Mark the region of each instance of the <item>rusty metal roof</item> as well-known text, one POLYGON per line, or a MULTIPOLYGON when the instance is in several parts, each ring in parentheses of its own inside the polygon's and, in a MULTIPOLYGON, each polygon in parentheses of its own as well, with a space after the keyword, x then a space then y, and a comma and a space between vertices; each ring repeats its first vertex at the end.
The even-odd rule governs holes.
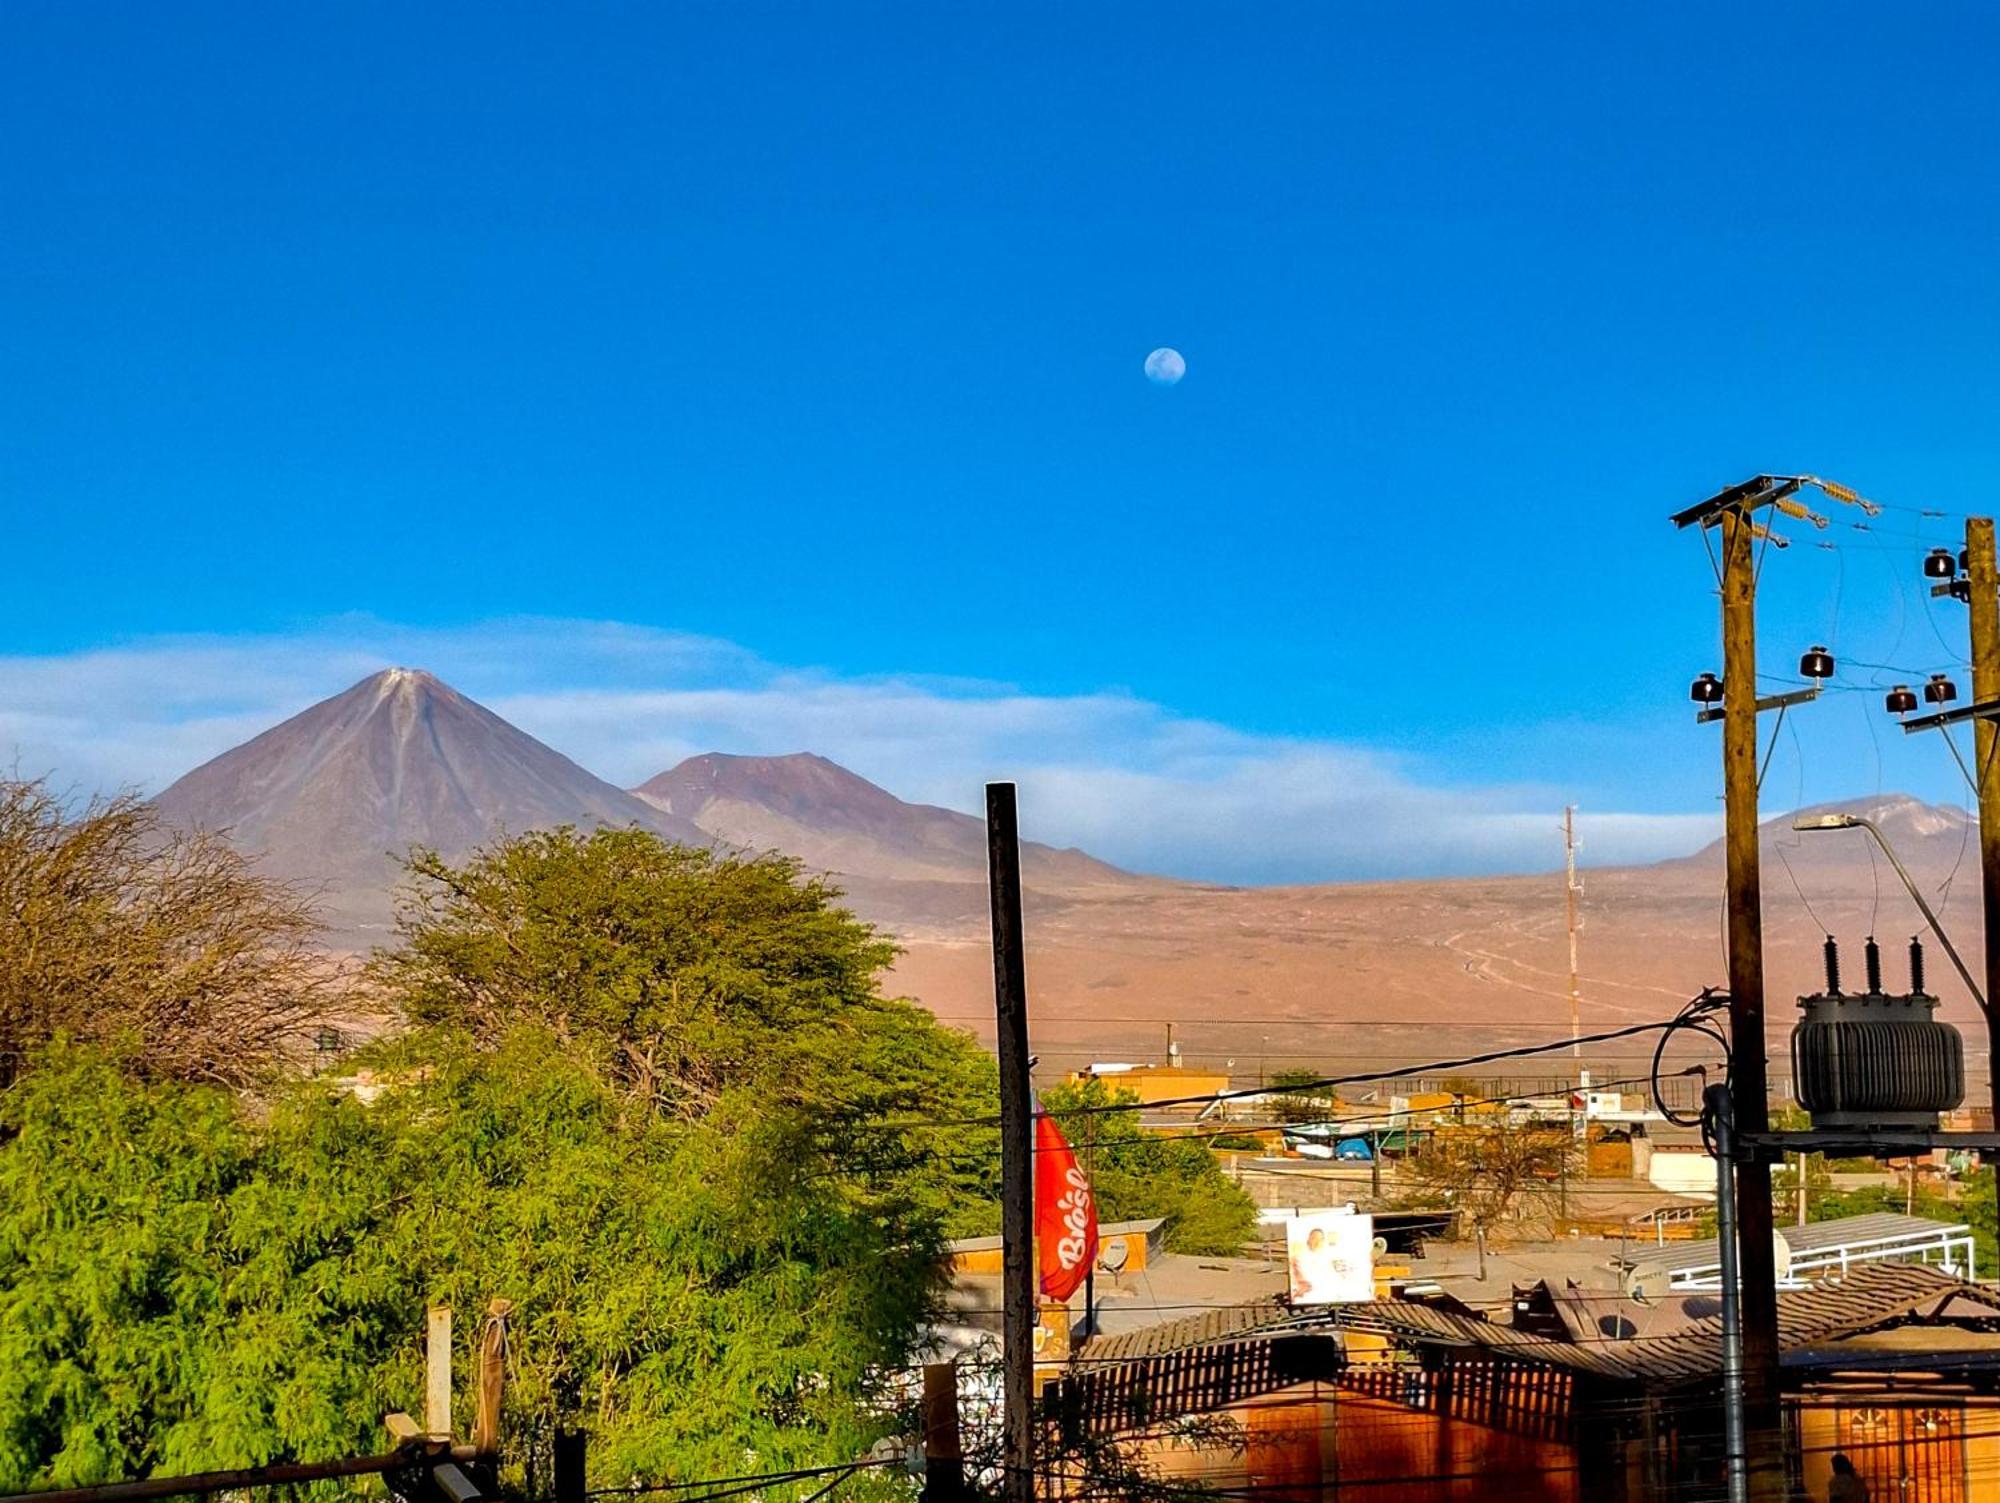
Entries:
POLYGON ((1082 1355, 1093 1364, 1134 1361, 1308 1324, 1331 1325, 1324 1313, 1294 1310, 1280 1297, 1272 1296, 1237 1304, 1220 1306, 1192 1315, 1116 1335, 1095 1338, 1085 1345, 1082 1355))
MULTIPOLYGON (((1710 1295, 1711 1313, 1697 1300, 1682 1301, 1688 1324, 1666 1335, 1566 1340, 1528 1334, 1505 1324, 1415 1302, 1392 1300, 1298 1310, 1276 1297, 1222 1307, 1127 1334, 1089 1342, 1080 1356, 1092 1365, 1134 1361, 1208 1345, 1265 1337, 1283 1331, 1326 1327, 1379 1334, 1414 1343, 1482 1349, 1512 1360, 1541 1363, 1614 1381, 1671 1384, 1703 1380, 1720 1372, 1720 1298, 1710 1295)), ((1965 1297, 1987 1304, 1992 1294, 1934 1268, 1913 1264, 1874 1263, 1854 1266, 1846 1275, 1777 1296, 1780 1352, 1793 1353, 1906 1316, 1934 1314, 1965 1297)))
MULTIPOLYGON (((1341 1324, 1425 1342, 1480 1347, 1511 1358, 1560 1366, 1614 1380, 1673 1383, 1713 1377, 1721 1366, 1719 1295, 1714 1310, 1675 1332, 1661 1335, 1569 1341, 1529 1337, 1506 1326, 1434 1310, 1383 1302, 1345 1308, 1341 1324)), ((1777 1296, 1780 1353, 1792 1352, 1907 1315, 1932 1312, 1960 1294, 1979 1295, 1978 1287, 1922 1264, 1859 1264, 1844 1276, 1777 1296)))

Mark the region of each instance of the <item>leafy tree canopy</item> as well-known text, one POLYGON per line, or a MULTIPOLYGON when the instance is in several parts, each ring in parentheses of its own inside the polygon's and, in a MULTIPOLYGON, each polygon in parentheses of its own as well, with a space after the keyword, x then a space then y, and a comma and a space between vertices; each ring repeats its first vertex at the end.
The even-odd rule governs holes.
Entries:
POLYGON ((997 1074, 992 1058, 965 1033, 943 1028, 926 1010, 880 995, 877 977, 895 956, 895 947, 837 905, 838 892, 781 855, 731 856, 670 844, 645 831, 562 829, 501 841, 455 867, 429 852, 416 852, 398 919, 400 946, 375 960, 374 979, 415 1024, 462 1030, 480 1045, 524 1024, 548 1030, 563 1048, 592 1060, 629 1099, 683 1120, 700 1120, 731 1091, 749 1091, 766 1112, 787 1112, 800 1132, 809 1124, 856 1178, 887 1186, 955 1233, 978 1222, 998 1194, 998 1136, 988 1121, 997 1113, 997 1074))
POLYGON ((1137 1103, 1136 1094, 1111 1088, 1099 1078, 1078 1085, 1062 1084, 1042 1092, 1042 1104, 1057 1120, 1091 1174, 1100 1219, 1105 1222, 1167 1217, 1166 1239, 1169 1249, 1190 1254, 1231 1255, 1241 1252, 1256 1226, 1256 1205, 1225 1173, 1205 1138, 1148 1133, 1140 1128, 1136 1111, 1105 1111, 1105 1107, 1137 1103))
POLYGON ((440 1301, 458 1311, 459 1413, 469 1414, 477 1317, 496 1294, 514 1302, 506 1435, 515 1461, 545 1466, 556 1424, 588 1424, 598 1479, 688 1477, 847 1460, 881 1431, 890 1408, 878 1375, 907 1361, 933 1298, 942 1235, 934 1219, 851 1183, 822 1145, 744 1099, 723 1099, 700 1125, 629 1111, 622 1095, 542 1032, 521 1027, 484 1049, 436 1034, 404 1040, 377 1061, 398 1082, 371 1105, 301 1082, 253 1121, 220 1089, 141 1081, 94 1051, 58 1047, 0 1099, 0 1488, 47 1485, 350 1453, 382 1445, 381 1413, 420 1406, 422 1309, 440 1301))

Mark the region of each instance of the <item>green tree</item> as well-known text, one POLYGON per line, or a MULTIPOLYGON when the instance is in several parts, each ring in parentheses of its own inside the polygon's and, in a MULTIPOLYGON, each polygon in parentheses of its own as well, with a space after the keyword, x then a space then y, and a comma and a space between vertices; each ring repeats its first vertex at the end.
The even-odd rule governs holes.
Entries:
POLYGON ((461 1412, 470 1412, 476 1317, 496 1295, 514 1302, 506 1430, 509 1459, 543 1477, 556 1425, 588 1424, 598 1482, 693 1477, 846 1461, 896 1422, 881 1376, 906 1364, 932 1310, 943 1239, 936 1219, 851 1176, 818 1136, 747 1096, 726 1095, 699 1124, 629 1110, 629 1099, 543 1031, 523 1026, 479 1049, 461 1037, 410 1036, 373 1059, 391 1085, 371 1106, 302 1081, 253 1119, 220 1089, 140 1079, 94 1052, 58 1048, 0 1098, 0 1487, 47 1485, 350 1453, 382 1444, 381 1413, 420 1404, 422 1310, 442 1300, 459 1312, 461 1412))
POLYGON ((1231 1255, 1241 1252, 1256 1225, 1256 1203, 1227 1177, 1204 1138, 1147 1132, 1138 1125, 1137 1097, 1129 1091, 1114 1091, 1100 1078, 1079 1085, 1063 1084, 1042 1092, 1042 1101, 1089 1169, 1101 1222, 1162 1217, 1167 1219, 1166 1239, 1169 1249, 1190 1254, 1231 1255))
POLYGON ((414 852, 398 908, 398 947, 376 957, 374 976, 413 1023, 461 1029, 483 1043, 524 1022, 546 1026, 564 1045, 590 1053, 616 1082, 664 1111, 696 1115, 729 1086, 749 1082, 795 1098, 814 1083, 790 1073, 795 1057, 862 1023, 860 1015, 878 1003, 877 977, 895 956, 894 946, 836 905, 837 892, 782 855, 728 856, 670 843, 639 829, 578 831, 567 827, 496 842, 456 867, 429 850, 414 852))
POLYGON ((934 1215, 960 1236, 983 1229, 998 1193, 997 1074, 992 1058, 966 1033, 945 1028, 920 1007, 880 995, 879 978, 896 948, 837 904, 838 891, 781 855, 731 856, 671 844, 645 831, 559 829, 496 842, 455 867, 431 852, 415 852, 398 916, 399 946, 376 957, 372 975, 386 997, 418 1025, 460 1030, 482 1045, 524 1024, 548 1029, 559 1046, 593 1062, 631 1101, 686 1121, 699 1121, 731 1090, 751 1091, 767 1112, 786 1112, 838 1151, 851 1180, 875 1184, 908 1212, 934 1215))
POLYGON ((375 1367, 398 1325, 406 1332, 422 1305, 367 1270, 374 1258, 354 1241, 364 1224, 356 1207, 388 1193, 361 1156, 352 1163, 359 1186, 338 1197, 323 1180, 312 1197, 275 1207, 261 1191, 265 1151, 231 1095, 217 1088, 141 1078, 125 1058, 58 1043, 0 1094, 0 1488, 88 1483, 145 1474, 253 1464, 281 1455, 338 1455, 381 1442, 375 1367))
POLYGON ((375 984, 417 1027, 363 1056, 385 1087, 370 1105, 306 1080, 270 1088, 252 1105, 220 1089, 159 1079, 142 1053, 47 1045, 0 1099, 0 1486, 89 1480, 344 1453, 381 1443, 380 1414, 419 1403, 421 1311, 440 1299, 460 1311, 461 1375, 469 1382, 478 1315, 495 1296, 514 1302, 508 1454, 539 1471, 557 1424, 588 1423, 597 1482, 687 1478, 849 1459, 895 1420, 883 1377, 908 1360, 937 1298, 945 1234, 993 1197, 993 1064, 971 1040, 875 988, 891 949, 785 861, 682 851, 641 832, 557 832, 498 843, 459 868, 419 855, 398 951, 374 962, 375 984))
POLYGON ((1277 1094, 1276 1110, 1280 1121, 1290 1124, 1326 1121, 1334 1112, 1334 1099, 1331 1089, 1316 1084, 1322 1077, 1311 1070, 1290 1069, 1272 1074, 1269 1090, 1277 1094))

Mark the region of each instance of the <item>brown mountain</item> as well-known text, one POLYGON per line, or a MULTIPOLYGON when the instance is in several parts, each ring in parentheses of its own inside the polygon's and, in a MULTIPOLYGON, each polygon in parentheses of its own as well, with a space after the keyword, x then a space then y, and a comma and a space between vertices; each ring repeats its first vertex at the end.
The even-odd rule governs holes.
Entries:
MULTIPOLYGON (((692 822, 723 842, 753 850, 776 849, 799 858, 809 870, 833 874, 859 912, 902 933, 946 932, 986 922, 986 834, 983 820, 957 811, 906 801, 823 757, 807 753, 760 757, 711 753, 691 758, 631 790, 653 807, 692 822)), ((1023 843, 1023 881, 1040 910, 1094 896, 1174 885, 1130 874, 1077 850, 1023 843)))
MULTIPOLYGON (((616 789, 429 676, 400 668, 377 675, 191 772, 159 797, 161 810, 179 824, 227 829, 278 874, 320 886, 339 939, 350 946, 383 938, 397 853, 418 842, 458 855, 497 832, 558 824, 638 824, 686 842, 782 849, 837 877, 858 910, 898 935, 905 948, 893 984, 947 1018, 990 1033, 992 998, 981 820, 905 801, 819 757, 698 757, 647 783, 639 796, 616 789)), ((1231 1062, 1239 1077, 1290 1066, 1373 1069, 1568 1031, 1567 956, 1562 875, 1228 889, 1133 876, 1076 851, 1036 846, 1025 851, 1031 1007, 1036 1051, 1052 1071, 1088 1059, 1160 1057, 1169 1023, 1188 1058, 1231 1062)), ((1583 873, 1580 1006, 1585 1031, 1664 1017, 1703 985, 1722 983, 1720 846, 1678 860, 1583 873)), ((1923 921, 1864 831, 1794 832, 1788 815, 1765 825, 1763 882, 1773 1072, 1782 1076, 1790 996, 1817 988, 1821 936, 1839 934, 1856 975, 1864 935, 1883 940, 1891 987, 1902 985, 1907 941, 1923 921)), ((1977 840, 1962 811, 1890 795, 1826 806, 1875 818, 1969 957, 1981 944, 1977 840)), ((1585 1050, 1601 1074, 1642 1072, 1650 1038, 1585 1050)), ((1954 1020, 1971 1021, 1970 1000, 1933 945, 1930 979, 1954 1020)), ((1983 1032, 1967 1033, 1973 1074, 1984 1073, 1983 1032)))
POLYGON ((708 844, 708 837, 692 824, 619 790, 423 671, 392 667, 308 709, 186 774, 157 797, 157 807, 168 821, 183 827, 228 830, 238 846, 259 856, 266 871, 321 889, 327 920, 341 941, 367 943, 384 938, 401 854, 418 844, 458 857, 498 833, 558 825, 641 825, 680 840, 708 844))
MULTIPOLYGON (((1569 1019, 1564 876, 1548 875, 1234 889, 1165 888, 1104 894, 1030 915, 1028 938, 1034 1047, 1048 1067, 1062 1069, 1090 1059, 1159 1059, 1169 1027, 1188 1059, 1233 1062, 1238 1075, 1266 1068, 1371 1069, 1567 1034, 1569 1019)), ((1685 858, 1644 866, 1582 872, 1580 1022, 1585 1033, 1664 1018, 1703 987, 1724 985, 1720 844, 1685 858)), ((1843 943, 1848 979, 1860 975, 1864 938, 1879 937, 1889 989, 1905 988, 1908 940, 1925 926, 1907 892, 1865 831, 1794 832, 1789 813, 1764 824, 1762 881, 1771 1071, 1783 1078, 1794 997, 1820 988, 1822 939, 1831 932, 1843 943)), ((1976 972, 1982 937, 1977 835, 1961 811, 1890 794, 1807 810, 1874 817, 1976 972)), ((895 983, 946 1017, 990 1038, 993 1012, 990 960, 976 924, 952 934, 908 938, 895 983)), ((1966 1029, 1969 1073, 1984 1079, 1986 1038, 1969 995, 1929 935, 1928 987, 1944 999, 1943 1015, 1966 1029)), ((1644 1074, 1653 1040, 1648 1036, 1584 1049, 1600 1078, 1644 1074)), ((1511 1067, 1521 1076, 1559 1072, 1571 1064, 1565 1055, 1511 1067)))
MULTIPOLYGON (((1872 891, 1880 881, 1901 889, 1878 844, 1862 829, 1797 831, 1793 823, 1835 814, 1857 815, 1872 820, 1901 862, 1928 887, 1941 883, 1957 872, 1972 880, 1979 866, 1977 817, 1956 806, 1927 804, 1906 795, 1892 793, 1816 805, 1765 821, 1760 828, 1761 856, 1769 871, 1765 881, 1789 890, 1788 869, 1803 877, 1810 874, 1836 892, 1859 888, 1872 891)), ((1688 875, 1699 881, 1719 880, 1724 865, 1723 844, 1719 839, 1687 858, 1657 864, 1661 876, 1688 875)))

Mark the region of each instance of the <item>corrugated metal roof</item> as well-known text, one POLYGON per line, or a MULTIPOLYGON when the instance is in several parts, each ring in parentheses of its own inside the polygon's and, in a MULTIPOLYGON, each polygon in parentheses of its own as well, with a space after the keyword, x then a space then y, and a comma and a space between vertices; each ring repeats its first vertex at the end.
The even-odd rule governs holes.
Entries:
MULTIPOLYGON (((1712 1297, 1717 1308, 1672 1334, 1576 1342, 1527 1337, 1511 1328, 1444 1312, 1386 1302, 1346 1308, 1341 1321, 1423 1340, 1438 1340, 1496 1350, 1511 1358, 1547 1363, 1627 1381, 1677 1382, 1707 1377, 1720 1370, 1720 1297, 1712 1297)), ((1879 1263, 1858 1265, 1842 1276, 1777 1296, 1780 1352, 1788 1352, 1937 1304, 1961 1292, 1978 1290, 1934 1268, 1915 1264, 1879 1263)), ((1683 1306, 1690 1315, 1700 1306, 1683 1306)))
MULTIPOLYGON (((1296 1311, 1276 1297, 1224 1307, 1127 1334, 1090 1342, 1081 1355, 1093 1365, 1138 1360, 1216 1343, 1266 1336, 1279 1331, 1328 1327, 1381 1334, 1413 1342, 1481 1348, 1514 1360, 1542 1363, 1621 1382, 1676 1383, 1704 1379, 1719 1372, 1721 1355, 1719 1298, 1709 1295, 1710 1312, 1698 1296, 1682 1302, 1689 1324, 1671 1334, 1571 1341, 1532 1335, 1503 1324, 1415 1302, 1388 1300, 1296 1311)), ((1859 1264, 1846 1274, 1777 1297, 1780 1352, 1792 1352, 1914 1312, 1928 1312, 1961 1295, 1980 1297, 1980 1290, 1934 1268, 1916 1264, 1859 1264)))
MULTIPOLYGON (((1962 1224, 1941 1222, 1884 1211, 1797 1226, 1779 1226, 1776 1230, 1794 1256, 1905 1238, 1934 1237, 1945 1229, 1963 1230, 1962 1224)), ((1684 1269, 1715 1267, 1719 1259, 1719 1241, 1713 1238, 1678 1243, 1628 1256, 1627 1265, 1633 1277, 1648 1273, 1669 1273, 1684 1269)))
POLYGON ((1934 1236, 1942 1229, 1964 1229, 1962 1223, 1949 1223, 1898 1213, 1883 1212, 1866 1214, 1797 1226, 1781 1227, 1780 1233, 1793 1253, 1829 1251, 1842 1246, 1884 1242, 1897 1239, 1934 1236))
MULTIPOLYGON (((1096 1338, 1085 1344, 1084 1353, 1092 1364, 1131 1361, 1172 1353, 1300 1323, 1314 1318, 1288 1306, 1281 1298, 1273 1296, 1234 1305, 1222 1306, 1121 1334, 1096 1338)), ((1317 1323, 1327 1323, 1322 1315, 1317 1323)))

